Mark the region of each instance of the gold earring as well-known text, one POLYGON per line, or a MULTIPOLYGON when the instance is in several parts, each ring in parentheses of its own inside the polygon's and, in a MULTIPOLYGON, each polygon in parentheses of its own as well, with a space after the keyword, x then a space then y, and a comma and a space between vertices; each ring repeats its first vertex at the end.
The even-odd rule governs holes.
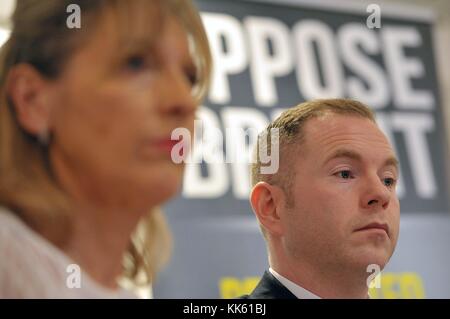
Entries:
POLYGON ((42 146, 48 146, 49 142, 49 133, 48 129, 43 129, 37 136, 37 138, 39 142, 42 146))

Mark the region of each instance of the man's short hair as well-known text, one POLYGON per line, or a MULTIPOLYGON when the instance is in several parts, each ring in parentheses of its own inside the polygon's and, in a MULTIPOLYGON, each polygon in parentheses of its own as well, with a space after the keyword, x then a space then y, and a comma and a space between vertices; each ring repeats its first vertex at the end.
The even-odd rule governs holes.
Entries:
POLYGON ((365 105, 357 101, 350 99, 319 99, 308 101, 300 104, 285 111, 276 119, 260 134, 254 150, 254 155, 256 160, 251 167, 251 182, 252 186, 261 181, 280 186, 286 194, 290 194, 295 172, 291 168, 293 159, 298 152, 305 139, 304 127, 308 120, 321 117, 328 114, 334 114, 354 116, 366 118, 376 123, 373 111, 365 105), (273 174, 261 174, 261 168, 262 164, 259 154, 270 154, 271 150, 271 129, 278 129, 279 139, 279 170, 273 174), (261 138, 269 138, 269 143, 260 143, 261 138), (267 148, 261 150, 260 147, 267 148))

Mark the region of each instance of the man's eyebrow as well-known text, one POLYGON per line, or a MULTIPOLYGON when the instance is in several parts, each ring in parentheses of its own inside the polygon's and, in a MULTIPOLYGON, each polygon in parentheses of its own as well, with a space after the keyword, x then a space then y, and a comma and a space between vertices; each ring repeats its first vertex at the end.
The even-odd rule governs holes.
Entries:
POLYGON ((394 156, 392 156, 385 160, 383 167, 384 166, 394 166, 394 167, 398 172, 399 168, 399 163, 398 159, 394 156))
POLYGON ((347 158, 359 161, 362 161, 362 156, 358 153, 352 150, 342 148, 335 151, 329 156, 328 156, 324 162, 325 164, 331 161, 332 160, 339 158, 347 158))
MULTIPOLYGON (((362 157, 359 153, 352 150, 346 149, 341 148, 332 153, 325 161, 325 164, 334 159, 341 158, 347 158, 358 161, 362 161, 362 157)), ((397 158, 395 156, 391 156, 385 160, 383 164, 383 167, 388 166, 394 166, 394 167, 397 171, 399 167, 399 162, 397 158)))

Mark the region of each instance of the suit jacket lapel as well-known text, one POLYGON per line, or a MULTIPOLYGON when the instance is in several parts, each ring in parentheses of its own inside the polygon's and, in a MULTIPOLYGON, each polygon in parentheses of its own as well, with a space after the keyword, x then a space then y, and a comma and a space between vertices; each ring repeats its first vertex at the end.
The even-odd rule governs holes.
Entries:
POLYGON ((266 271, 258 284, 254 290, 249 296, 250 299, 297 299, 297 297, 293 294, 274 277, 269 271, 266 271))

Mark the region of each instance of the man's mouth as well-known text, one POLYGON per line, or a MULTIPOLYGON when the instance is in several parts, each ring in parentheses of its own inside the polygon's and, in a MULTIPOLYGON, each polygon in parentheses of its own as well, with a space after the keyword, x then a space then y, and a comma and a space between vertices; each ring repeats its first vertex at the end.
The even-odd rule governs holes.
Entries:
POLYGON ((373 222, 355 230, 356 232, 361 231, 365 231, 374 230, 374 231, 378 230, 383 231, 389 236, 389 229, 388 224, 384 223, 373 222))

